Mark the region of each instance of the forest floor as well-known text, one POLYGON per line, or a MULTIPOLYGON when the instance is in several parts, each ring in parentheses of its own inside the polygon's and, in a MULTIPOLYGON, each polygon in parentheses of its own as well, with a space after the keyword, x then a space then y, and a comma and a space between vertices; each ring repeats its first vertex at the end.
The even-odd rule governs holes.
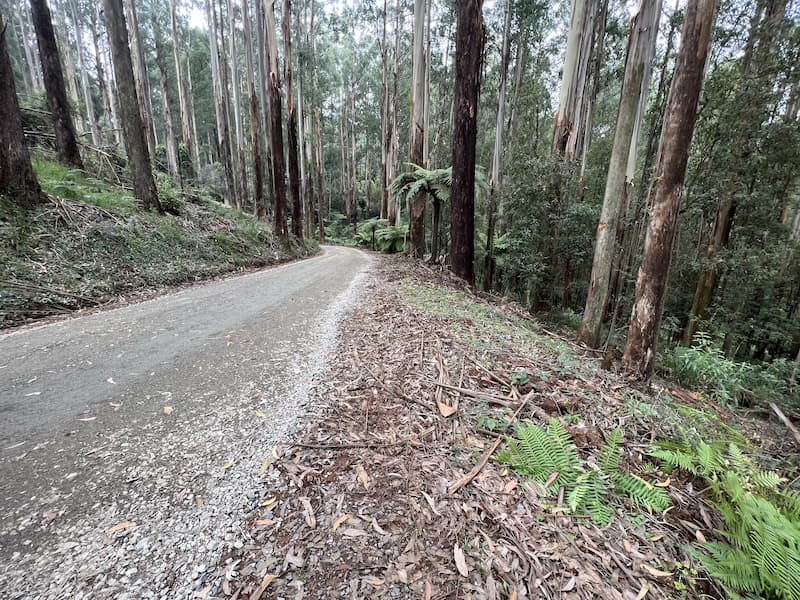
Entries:
POLYGON ((178 190, 163 185, 159 191, 167 214, 161 215, 139 211, 130 192, 78 170, 72 170, 40 158, 34 167, 48 201, 33 211, 22 211, 0 198, 0 329, 48 317, 69 315, 77 309, 143 299, 179 285, 212 278, 229 273, 281 263, 317 252, 317 245, 312 241, 308 247, 282 242, 269 228, 248 214, 227 208, 202 192, 183 194, 178 190))
POLYGON ((227 552, 217 567, 196 576, 196 598, 470 598, 479 599, 594 598, 620 599, 721 597, 721 592, 705 577, 692 551, 696 542, 719 539, 720 518, 702 497, 701 482, 673 473, 671 478, 647 457, 655 440, 737 439, 796 478, 800 449, 775 416, 731 411, 692 392, 655 381, 650 388, 634 387, 616 371, 601 369, 601 356, 575 343, 569 335, 548 331, 513 303, 482 299, 442 272, 395 258, 380 258, 361 295, 364 300, 347 321, 337 355, 332 356, 309 404, 312 412, 287 444, 263 449, 259 507, 242 527, 245 545, 227 552), (661 512, 639 509, 626 498, 609 496, 610 523, 598 526, 589 514, 571 513, 559 486, 536 485, 499 460, 515 420, 543 425, 558 418, 590 467, 616 427, 622 432, 622 470, 669 495, 670 507, 661 512))

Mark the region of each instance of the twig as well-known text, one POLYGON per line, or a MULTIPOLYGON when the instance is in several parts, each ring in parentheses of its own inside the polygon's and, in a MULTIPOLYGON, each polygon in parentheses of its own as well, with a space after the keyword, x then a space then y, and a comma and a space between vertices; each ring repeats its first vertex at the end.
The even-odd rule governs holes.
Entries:
POLYGON ((401 440, 396 443, 386 444, 388 443, 357 442, 342 444, 317 444, 295 443, 291 444, 292 447, 295 447, 311 449, 321 449, 332 450, 356 448, 397 448, 404 447, 408 442, 405 440, 401 440))
POLYGON ((787 427, 793 435, 796 442, 800 445, 800 431, 797 429, 776 404, 771 402, 768 404, 778 417, 787 427))
POLYGON ((434 382, 437 386, 472 397, 479 399, 483 399, 495 404, 508 407, 512 407, 516 404, 511 397, 504 397, 482 392, 474 391, 469 389, 438 382, 434 382))
POLYGON ((414 403, 424 408, 429 411, 433 410, 433 407, 422 401, 409 396, 400 390, 383 382, 379 376, 372 371, 369 366, 361 361, 356 350, 354 352, 357 362, 366 369, 378 385, 388 392, 409 402, 414 403))
MULTIPOLYGON (((492 445, 482 456, 478 462, 468 473, 463 476, 456 482, 448 488, 448 493, 453 494, 473 480, 485 466, 492 455, 503 441, 504 435, 499 435, 492 445)), ((533 394, 529 392, 523 400, 518 409, 517 409, 509 422, 512 423, 514 422, 533 394)))

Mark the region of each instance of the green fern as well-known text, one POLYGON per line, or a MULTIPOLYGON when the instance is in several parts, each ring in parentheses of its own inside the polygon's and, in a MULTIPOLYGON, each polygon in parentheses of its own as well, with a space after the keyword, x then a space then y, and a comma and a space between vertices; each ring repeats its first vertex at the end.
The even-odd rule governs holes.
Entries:
POLYGON ((780 490, 784 479, 774 472, 760 470, 754 460, 733 444, 720 447, 700 443, 696 448, 661 448, 652 452, 669 467, 683 469, 708 481, 711 498, 724 520, 725 528, 721 533, 729 544, 703 544, 700 559, 709 575, 714 579, 732 596, 734 591, 761 597, 800 600, 800 493, 780 490))
POLYGON ((592 468, 579 455, 571 437, 556 419, 551 419, 546 429, 531 425, 521 425, 516 428, 516 438, 507 438, 508 449, 498 455, 498 460, 511 466, 515 471, 527 475, 540 484, 550 482, 549 488, 538 490, 544 495, 551 495, 563 487, 567 509, 574 514, 589 514, 597 525, 608 525, 617 512, 609 499, 615 493, 629 498, 634 505, 642 509, 661 512, 669 506, 669 499, 663 491, 648 484, 643 480, 619 473, 622 435, 618 428, 613 431, 597 455, 596 468, 592 468))

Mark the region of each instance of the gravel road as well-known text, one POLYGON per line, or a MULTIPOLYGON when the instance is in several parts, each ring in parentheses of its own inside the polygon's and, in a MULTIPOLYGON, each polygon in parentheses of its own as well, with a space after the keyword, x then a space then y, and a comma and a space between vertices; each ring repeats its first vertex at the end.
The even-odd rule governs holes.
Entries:
POLYGON ((370 264, 370 257, 356 250, 330 247, 315 258, 195 287, 137 304, 0 335, 0 599, 192 599, 202 596, 205 576, 227 550, 243 545, 242 519, 263 500, 256 493, 260 467, 276 443, 284 440, 303 411, 309 388, 336 344, 337 332, 370 264))

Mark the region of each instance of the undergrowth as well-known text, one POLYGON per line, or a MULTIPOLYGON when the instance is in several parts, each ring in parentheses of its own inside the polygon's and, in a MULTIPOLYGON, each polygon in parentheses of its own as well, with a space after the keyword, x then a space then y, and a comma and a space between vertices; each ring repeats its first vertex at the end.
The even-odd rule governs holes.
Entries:
POLYGON ((724 528, 720 533, 725 541, 702 543, 699 555, 700 560, 710 577, 717 581, 731 598, 739 597, 796 600, 800 599, 800 492, 788 488, 783 478, 776 472, 761 470, 757 464, 735 444, 709 444, 702 442, 695 446, 661 444, 652 454, 663 461, 667 468, 680 468, 705 481, 708 485, 707 496, 720 513, 724 521, 724 528))
POLYGON ((529 424, 517 426, 516 438, 507 437, 508 449, 498 455, 498 461, 509 465, 516 471, 532 478, 538 485, 536 490, 539 495, 547 497, 556 494, 563 488, 566 505, 572 514, 589 514, 597 525, 606 525, 612 521, 616 512, 610 500, 615 496, 625 496, 637 507, 648 511, 661 512, 669 508, 670 500, 663 490, 636 476, 623 473, 620 469, 622 431, 618 428, 611 433, 592 464, 580 457, 570 435, 556 419, 552 419, 546 429, 529 424))
POLYGON ((796 405, 800 405, 797 388, 792 389, 792 379, 795 375, 793 365, 784 359, 776 360, 763 366, 747 362, 741 362, 730 359, 706 332, 698 332, 691 347, 677 346, 661 356, 661 367, 682 384, 703 390, 719 403, 729 406, 740 405, 752 400, 765 402, 777 399, 796 405))
POLYGON ((269 227, 247 214, 225 207, 202 193, 187 197, 166 177, 159 181, 160 195, 170 213, 162 215, 138 210, 134 199, 128 192, 87 175, 82 171, 39 160, 34 166, 42 187, 52 200, 29 211, 23 211, 7 199, 0 204, 0 328, 106 301, 120 294, 146 288, 156 288, 217 275, 240 268, 273 264, 316 249, 293 242, 288 246, 272 234, 269 227))

